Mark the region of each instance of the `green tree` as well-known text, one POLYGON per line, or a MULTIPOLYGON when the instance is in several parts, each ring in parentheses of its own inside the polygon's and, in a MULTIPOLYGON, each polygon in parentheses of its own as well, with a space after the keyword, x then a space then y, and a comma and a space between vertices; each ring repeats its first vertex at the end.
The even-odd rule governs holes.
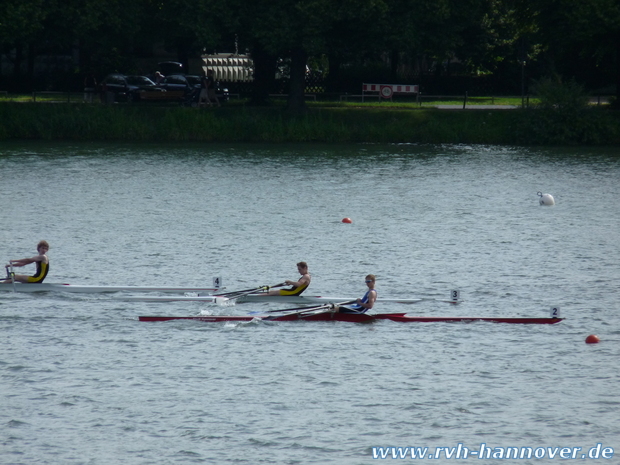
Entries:
POLYGON ((40 0, 3 0, 0 4, 0 52, 5 53, 7 57, 11 51, 15 49, 15 56, 13 63, 14 75, 21 75, 21 69, 27 47, 34 43, 37 33, 43 30, 43 23, 49 12, 48 8, 46 8, 47 2, 40 0))
POLYGON ((228 32, 237 34, 241 43, 251 51, 256 65, 254 103, 265 103, 269 84, 274 80, 268 76, 275 74, 275 67, 278 61, 290 63, 290 81, 288 109, 295 112, 303 111, 305 107, 304 95, 307 60, 309 56, 331 53, 345 55, 338 48, 350 50, 355 49, 361 52, 370 43, 369 39, 359 41, 365 26, 369 25, 371 20, 378 21, 384 4, 382 0, 345 0, 341 2, 333 2, 326 0, 258 0, 250 3, 243 0, 233 0, 226 3, 229 13, 226 17, 225 27, 228 32))
POLYGON ((538 27, 535 36, 542 50, 539 61, 542 75, 560 74, 569 77, 574 77, 590 87, 596 87, 608 83, 616 83, 616 92, 620 92, 620 69, 618 64, 620 49, 620 2, 614 0, 530 0, 531 4, 524 0, 524 4, 537 12, 535 19, 538 27))
POLYGON ((205 50, 213 49, 221 40, 224 32, 221 26, 220 14, 226 14, 225 3, 212 0, 203 0, 198 2, 185 0, 146 0, 146 22, 144 30, 152 44, 163 43, 166 49, 175 50, 178 60, 186 65, 190 57, 200 55, 205 50))

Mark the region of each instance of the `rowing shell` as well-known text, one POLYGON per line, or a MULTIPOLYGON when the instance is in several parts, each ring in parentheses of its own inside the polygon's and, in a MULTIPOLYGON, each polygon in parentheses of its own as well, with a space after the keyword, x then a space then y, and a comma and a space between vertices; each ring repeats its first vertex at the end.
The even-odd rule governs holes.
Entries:
POLYGON ((322 312, 308 314, 292 314, 277 316, 240 316, 226 315, 192 316, 177 317, 171 316, 139 316, 139 321, 146 322, 155 322, 175 320, 195 320, 205 322, 246 322, 254 320, 287 321, 305 320, 310 321, 338 321, 366 323, 382 320, 388 320, 398 322, 428 323, 433 322, 467 322, 482 321, 498 323, 523 324, 557 324, 564 318, 525 318, 515 317, 511 318, 499 317, 431 317, 409 316, 404 313, 358 314, 322 312))
MULTIPOLYGON (((27 293, 45 292, 90 293, 115 293, 119 292, 152 293, 184 294, 189 293, 198 294, 194 296, 127 296, 119 297, 120 300, 129 301, 160 302, 191 301, 214 302, 222 297, 215 295, 199 295, 221 292, 224 288, 173 287, 151 286, 94 286, 57 283, 15 283, 14 288, 12 283, 0 283, 0 291, 27 293)), ((318 296, 271 296, 264 294, 251 294, 238 297, 237 302, 272 303, 311 304, 349 301, 354 299, 340 297, 318 296)), ((414 298, 378 298, 377 302, 388 303, 413 304, 425 300, 434 300, 451 303, 458 303, 462 300, 449 300, 414 298)))
POLYGON ((210 293, 223 290, 219 288, 172 287, 150 286, 99 286, 77 285, 57 283, 15 283, 15 287, 10 283, 0 283, 0 291, 20 292, 24 293, 45 292, 49 292, 92 293, 136 292, 150 292, 173 293, 179 294, 188 293, 210 293))
MULTIPOLYGON (((343 297, 319 296, 271 296, 263 294, 250 294, 238 298, 236 302, 273 303, 300 304, 300 305, 309 304, 307 305, 341 302, 355 300, 355 299, 343 297)), ((215 295, 210 296, 125 296, 119 297, 119 300, 128 301, 157 302, 172 302, 181 301, 204 302, 216 302, 219 297, 215 295)), ((390 298, 378 298, 377 303, 389 303, 412 304, 426 300, 419 298, 406 299, 390 298)), ((454 304, 458 301, 450 301, 454 304)))
MULTIPOLYGON (((91 293, 105 293, 128 292, 142 293, 156 292, 172 294, 182 294, 189 293, 198 294, 194 296, 127 296, 119 297, 120 300, 129 301, 161 302, 188 301, 216 302, 218 295, 198 295, 208 293, 221 292, 223 288, 172 287, 150 286, 95 286, 54 283, 15 283, 15 291, 11 283, 0 283, 0 291, 5 291, 25 293, 46 292, 91 293)), ((238 297, 237 302, 249 302, 307 304, 338 302, 353 300, 351 298, 320 296, 271 296, 263 294, 251 294, 238 297)), ((409 304, 415 303, 428 299, 416 298, 404 299, 378 298, 377 302, 409 304)), ((445 300, 445 302, 456 303, 461 302, 454 300, 445 300)))

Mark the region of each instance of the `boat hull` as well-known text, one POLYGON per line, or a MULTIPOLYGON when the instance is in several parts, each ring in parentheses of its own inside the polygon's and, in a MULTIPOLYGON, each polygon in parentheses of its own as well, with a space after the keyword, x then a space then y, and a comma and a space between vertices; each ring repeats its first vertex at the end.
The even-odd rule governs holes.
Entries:
POLYGON ((175 320, 196 320, 204 322, 248 322, 253 320, 272 321, 296 321, 300 320, 313 321, 341 321, 361 323, 377 321, 373 316, 364 314, 344 314, 328 312, 321 312, 307 315, 293 314, 274 316, 241 316, 223 315, 201 316, 177 317, 155 316, 140 316, 138 321, 149 322, 153 322, 175 320))
POLYGON ((15 283, 15 286, 11 283, 0 283, 0 291, 27 293, 44 292, 92 293, 138 292, 154 292, 184 294, 185 293, 211 293, 221 291, 221 289, 211 288, 181 287, 145 286, 99 286, 77 285, 58 283, 15 283))
MULTIPOLYGON (((234 300, 239 303, 279 303, 305 305, 345 302, 356 300, 350 297, 324 296, 272 296, 256 294, 250 294, 234 300)), ((192 302, 216 302, 217 296, 212 295, 210 296, 127 296, 119 297, 120 300, 129 301, 152 302, 177 302, 181 301, 192 302)), ((376 300, 379 303, 388 303, 411 304, 420 302, 424 299, 413 298, 415 299, 381 298, 376 300)))
POLYGON ((498 323, 521 324, 556 324, 563 320, 562 318, 522 318, 516 317, 512 318, 498 317, 424 317, 408 316, 404 313, 364 314, 355 314, 324 312, 307 314, 291 314, 275 316, 260 315, 256 316, 243 315, 239 316, 229 315, 189 316, 140 316, 138 321, 147 322, 157 322, 175 320, 195 320, 205 322, 246 322, 254 320, 273 321, 296 321, 300 320, 313 321, 340 321, 362 323, 367 323, 382 320, 388 320, 398 322, 422 323, 439 322, 467 322, 482 321, 498 323))
POLYGON ((481 321, 497 323, 520 324, 556 324, 563 320, 563 318, 538 318, 516 317, 425 317, 401 315, 397 316, 388 314, 380 314, 375 316, 378 319, 388 319, 392 321, 405 323, 410 322, 422 323, 441 322, 470 322, 481 321))
MULTIPOLYGON (((117 298, 124 301, 157 302, 175 302, 179 301, 200 302, 214 302, 223 298, 213 294, 223 289, 210 288, 150 286, 100 286, 78 285, 58 283, 14 283, 0 283, 0 291, 26 293, 49 292, 84 293, 153 293, 172 294, 170 295, 126 295, 117 298), (171 295, 174 294, 197 294, 193 296, 185 295, 171 295)), ((241 303, 277 303, 303 305, 310 305, 341 302, 355 300, 349 297, 305 295, 299 296, 272 296, 258 293, 240 296, 235 301, 241 303)), ((381 303, 413 304, 426 300, 436 300, 451 303, 459 303, 460 301, 414 298, 379 298, 376 302, 381 303)))

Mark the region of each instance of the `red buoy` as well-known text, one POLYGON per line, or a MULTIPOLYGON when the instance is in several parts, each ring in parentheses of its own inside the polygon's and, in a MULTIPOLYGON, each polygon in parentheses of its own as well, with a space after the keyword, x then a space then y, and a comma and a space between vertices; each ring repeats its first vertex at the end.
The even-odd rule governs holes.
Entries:
POLYGON ((351 219, 347 217, 347 218, 342 219, 342 223, 350 223, 348 224, 352 223, 352 220, 351 219))
POLYGON ((599 343, 600 341, 599 337, 595 335, 589 335, 585 340, 586 343, 590 344, 599 343))

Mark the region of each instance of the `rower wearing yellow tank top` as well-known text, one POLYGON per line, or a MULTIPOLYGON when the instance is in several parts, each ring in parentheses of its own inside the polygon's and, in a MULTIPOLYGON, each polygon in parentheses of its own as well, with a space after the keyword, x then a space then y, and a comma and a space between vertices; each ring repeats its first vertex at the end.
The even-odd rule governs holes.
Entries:
POLYGON ((297 263, 297 269, 301 276, 299 280, 295 281, 289 280, 284 281, 286 285, 292 286, 291 288, 279 290, 272 290, 263 295, 298 296, 308 287, 311 281, 311 276, 308 271, 308 267, 307 263, 302 261, 302 262, 297 263))
POLYGON ((38 255, 30 258, 11 260, 9 262, 6 266, 7 274, 7 278, 0 280, 0 282, 5 283, 17 282, 24 283, 42 283, 49 271, 49 257, 46 255, 49 249, 49 245, 47 241, 43 240, 38 243, 37 247, 38 255), (31 276, 14 274, 11 269, 14 267, 22 267, 35 262, 36 266, 35 274, 31 276))

